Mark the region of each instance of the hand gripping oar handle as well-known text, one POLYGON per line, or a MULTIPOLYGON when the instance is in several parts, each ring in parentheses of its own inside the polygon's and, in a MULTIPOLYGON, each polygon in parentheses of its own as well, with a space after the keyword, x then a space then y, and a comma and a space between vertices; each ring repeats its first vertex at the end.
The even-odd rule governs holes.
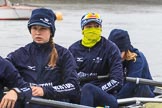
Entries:
POLYGON ((133 82, 137 84, 143 84, 155 86, 162 87, 162 82, 160 82, 148 79, 140 78, 126 77, 126 81, 129 82, 133 82))

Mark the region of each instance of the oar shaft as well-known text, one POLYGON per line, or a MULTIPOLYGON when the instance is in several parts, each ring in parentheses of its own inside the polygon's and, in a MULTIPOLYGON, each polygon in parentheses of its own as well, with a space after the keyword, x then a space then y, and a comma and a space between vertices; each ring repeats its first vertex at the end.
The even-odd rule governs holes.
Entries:
POLYGON ((155 81, 153 80, 140 78, 126 77, 126 81, 131 82, 133 82, 137 84, 144 84, 149 85, 162 87, 162 82, 155 81))
POLYGON ((47 106, 51 106, 57 108, 94 108, 92 107, 82 105, 74 104, 66 102, 57 101, 53 100, 44 99, 32 97, 30 101, 30 103, 38 104, 47 106))
POLYGON ((134 97, 130 98, 120 99, 116 100, 118 101, 118 104, 122 104, 134 102, 150 102, 161 103, 162 101, 162 99, 160 98, 147 98, 137 97, 134 97))

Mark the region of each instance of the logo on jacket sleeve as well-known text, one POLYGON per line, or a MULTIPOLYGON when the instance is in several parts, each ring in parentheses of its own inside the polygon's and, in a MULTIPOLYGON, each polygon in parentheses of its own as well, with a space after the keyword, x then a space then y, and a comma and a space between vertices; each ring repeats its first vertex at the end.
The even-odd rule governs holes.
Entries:
POLYGON ((53 89, 57 91, 58 92, 70 91, 75 89, 75 86, 74 85, 70 83, 66 83, 66 84, 59 85, 57 86, 53 86, 53 89))

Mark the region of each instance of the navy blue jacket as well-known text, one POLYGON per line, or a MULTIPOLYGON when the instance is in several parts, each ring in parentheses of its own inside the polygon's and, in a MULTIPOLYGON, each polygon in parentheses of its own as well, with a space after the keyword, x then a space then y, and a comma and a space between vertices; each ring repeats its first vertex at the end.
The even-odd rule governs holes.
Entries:
MULTIPOLYGON (((126 76, 131 77, 135 77, 149 79, 153 80, 152 79, 151 75, 150 73, 148 64, 146 59, 142 52, 141 52, 137 49, 136 48, 132 48, 131 51, 136 53, 137 55, 136 61, 135 62, 131 60, 129 61, 125 60, 123 63, 124 68, 126 75, 126 76)), ((134 96, 137 94, 136 90, 138 86, 139 85, 137 85, 134 83, 129 82, 125 82, 125 83, 120 91, 117 95, 118 98, 126 98, 134 96)), ((154 87, 152 86, 150 86, 150 90, 153 91, 154 89, 154 87)))
POLYGON ((76 94, 77 96, 79 91, 79 87, 76 69, 76 64, 72 55, 67 49, 55 44, 58 54, 58 59, 55 67, 53 68, 49 67, 48 65, 49 55, 51 51, 51 48, 49 43, 39 45, 34 42, 33 42, 31 43, 30 43, 24 47, 22 47, 11 53, 7 56, 7 59, 11 61, 19 71, 24 80, 30 83, 30 85, 35 86, 40 86, 43 88, 44 92, 44 98, 53 99, 57 100, 64 99, 75 98, 76 94))
MULTIPOLYGON (((123 72, 121 59, 120 52, 116 45, 111 42, 112 41, 106 40, 103 36, 100 41, 94 46, 91 48, 84 47, 81 43, 81 40, 78 41, 73 44, 69 47, 69 49, 72 53, 77 63, 78 67, 78 73, 79 77, 87 77, 98 76, 109 75, 109 77, 108 79, 100 80, 96 79, 92 81, 90 81, 88 82, 94 84, 102 88, 102 90, 106 91, 107 92, 112 92, 117 91, 121 88, 123 81, 123 72)), ((81 85, 85 84, 87 82, 81 81, 81 85)))
MULTIPOLYGON (((28 83, 25 82, 16 69, 10 62, 5 59, 4 60, 1 56, 0 59, 0 88, 1 92, 2 92, 3 92, 3 88, 6 87, 8 87, 10 89, 15 88, 19 88, 21 92, 22 93, 18 95, 19 97, 19 99, 23 99, 24 100, 29 101, 29 100, 31 97, 31 90, 28 83)), ((2 93, 0 93, 2 94, 4 93, 2 93)))

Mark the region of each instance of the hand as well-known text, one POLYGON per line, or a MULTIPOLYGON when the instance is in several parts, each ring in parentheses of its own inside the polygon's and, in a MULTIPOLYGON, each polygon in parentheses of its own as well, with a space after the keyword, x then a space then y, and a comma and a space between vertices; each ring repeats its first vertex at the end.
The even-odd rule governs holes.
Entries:
POLYGON ((15 102, 17 101, 18 97, 17 93, 13 90, 11 90, 7 92, 2 99, 0 104, 0 108, 14 108, 15 102))
POLYGON ((42 87, 33 86, 31 87, 32 89, 32 95, 35 96, 44 96, 44 92, 42 87))
POLYGON ((79 72, 78 75, 79 80, 82 81, 90 81, 98 79, 97 78, 97 73, 91 73, 79 72))
POLYGON ((81 78, 85 78, 89 75, 83 72, 79 72, 78 74, 78 78, 81 79, 81 78))

